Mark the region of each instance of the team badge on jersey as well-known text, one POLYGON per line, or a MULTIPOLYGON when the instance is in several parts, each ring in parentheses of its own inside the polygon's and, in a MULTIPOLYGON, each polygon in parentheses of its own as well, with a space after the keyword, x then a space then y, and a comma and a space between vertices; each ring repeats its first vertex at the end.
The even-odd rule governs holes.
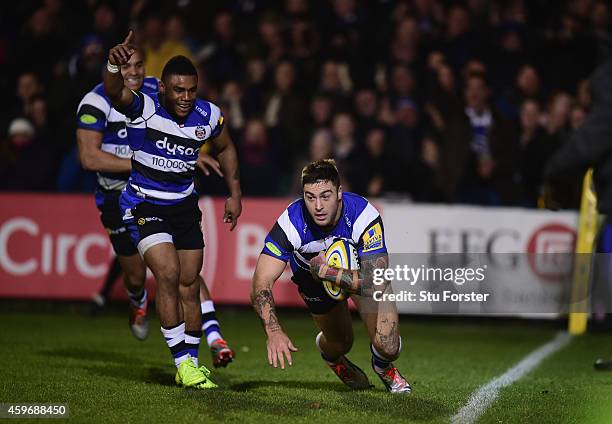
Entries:
POLYGON ((363 252, 366 252, 376 250, 383 248, 384 243, 382 229, 380 223, 376 223, 376 224, 366 231, 362 238, 364 243, 363 252))
POLYGON ((197 126, 195 129, 195 135, 199 140, 203 140, 204 139, 206 134, 205 131, 205 127, 203 126, 197 126))

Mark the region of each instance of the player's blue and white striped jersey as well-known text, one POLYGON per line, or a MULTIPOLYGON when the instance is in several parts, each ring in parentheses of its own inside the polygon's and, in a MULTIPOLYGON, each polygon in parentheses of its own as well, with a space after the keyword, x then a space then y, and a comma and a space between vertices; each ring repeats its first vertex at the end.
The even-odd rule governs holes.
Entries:
POLYGON ((300 199, 290 204, 277 221, 265 239, 265 243, 262 253, 284 261, 289 261, 294 272, 298 267, 309 271, 309 261, 320 252, 328 248, 337 237, 349 240, 356 246, 359 257, 387 252, 384 237, 384 228, 379 212, 368 200, 354 193, 344 192, 342 196, 342 207, 341 216, 335 228, 328 232, 323 232, 314 222, 308 212, 304 199, 300 199))
MULTIPOLYGON (((77 127, 92 130, 104 133, 100 150, 122 158, 131 158, 132 152, 128 143, 128 138, 124 115, 112 107, 110 100, 106 95, 102 84, 98 84, 95 88, 84 96, 77 109, 77 127)), ((126 186, 130 173, 116 173, 98 172, 98 186, 105 190, 121 190, 126 186)), ((158 80, 154 77, 145 77, 141 91, 153 94, 159 90, 158 80)))
POLYGON ((199 150, 206 141, 220 135, 223 127, 223 115, 218 106, 197 98, 193 109, 182 124, 177 122, 161 104, 158 95, 152 95, 142 92, 134 92, 134 101, 126 110, 129 145, 134 152, 132 159, 132 170, 128 187, 133 193, 142 197, 153 203, 164 204, 174 204, 185 198, 194 192, 194 173, 199 150))

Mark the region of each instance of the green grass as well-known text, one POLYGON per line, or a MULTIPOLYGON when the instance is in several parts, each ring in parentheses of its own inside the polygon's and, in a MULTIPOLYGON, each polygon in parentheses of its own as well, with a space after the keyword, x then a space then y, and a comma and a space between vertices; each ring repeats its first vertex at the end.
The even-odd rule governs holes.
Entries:
MULTIPOLYGON (((367 371, 376 388, 366 392, 351 392, 342 385, 321 360, 314 344, 315 328, 305 311, 280 312, 281 322, 299 350, 294 357, 294 365, 287 370, 273 369, 266 363, 265 340, 257 319, 249 309, 221 309, 220 319, 225 335, 237 352, 237 361, 226 369, 213 372, 213 380, 222 387, 211 391, 190 391, 176 387, 173 382, 174 372, 170 355, 154 319, 150 336, 144 343, 133 339, 127 327, 127 316, 115 313, 92 319, 68 312, 48 313, 0 312, 0 360, 0 402, 63 403, 70 405, 70 422, 245 422, 260 423, 272 420, 298 422, 399 422, 428 423, 445 422, 462 407, 475 389, 503 372, 535 348, 551 339, 556 331, 549 325, 516 322, 466 321, 429 321, 402 319, 404 352, 396 364, 414 385, 410 396, 389 396, 369 368, 368 340, 361 322, 355 321, 355 344, 349 357, 367 371)), ((502 391, 500 398, 480 422, 598 422, 602 402, 612 403, 612 373, 594 373, 591 368, 592 360, 597 353, 612 352, 612 336, 588 336, 574 342, 522 380, 502 391)), ((201 357, 208 366, 211 362, 207 349, 202 345, 201 357)))

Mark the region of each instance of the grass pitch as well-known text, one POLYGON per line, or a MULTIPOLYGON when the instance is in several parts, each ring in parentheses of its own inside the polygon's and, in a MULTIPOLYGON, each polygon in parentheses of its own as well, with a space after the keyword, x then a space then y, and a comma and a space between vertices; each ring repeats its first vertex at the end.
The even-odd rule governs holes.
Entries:
MULTIPOLYGON (((126 314, 114 312, 92 319, 67 311, 46 313, 1 312, 0 349, 0 403, 63 403, 69 405, 70 417, 66 422, 161 422, 182 423, 205 422, 293 422, 365 423, 390 422, 430 423, 446 422, 465 404, 473 391, 509 368, 530 352, 553 338, 557 329, 549 323, 444 320, 426 321, 402 317, 404 352, 396 364, 413 385, 413 393, 407 396, 390 396, 369 367, 368 341, 363 325, 355 318, 355 344, 349 357, 367 372, 376 389, 365 392, 352 392, 343 386, 320 359, 313 340, 317 332, 306 311, 279 311, 281 323, 299 350, 294 356, 294 365, 283 371, 267 366, 264 336, 257 318, 250 309, 220 309, 219 318, 225 336, 237 353, 237 360, 226 369, 214 371, 212 377, 221 387, 215 390, 201 391, 185 390, 174 385, 174 370, 169 352, 160 334, 158 322, 152 318, 150 337, 144 342, 135 341, 129 332, 126 314)), ((573 422, 612 423, 612 373, 592 371, 592 360, 599 355, 612 355, 612 335, 586 335, 573 341, 520 381, 502 390, 501 395, 479 422, 490 423, 568 423, 573 422)), ((199 360, 209 366, 211 362, 207 347, 202 344, 199 360)))

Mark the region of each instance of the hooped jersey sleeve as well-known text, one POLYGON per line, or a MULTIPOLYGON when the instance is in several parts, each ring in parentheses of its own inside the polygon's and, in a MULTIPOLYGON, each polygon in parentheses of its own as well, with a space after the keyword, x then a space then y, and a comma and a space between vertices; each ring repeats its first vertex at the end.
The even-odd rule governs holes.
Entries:
POLYGON ((294 225, 290 220, 288 210, 284 210, 286 211, 281 215, 268 234, 265 240, 262 254, 268 255, 286 262, 289 260, 294 251, 298 249, 302 243, 298 232, 294 225))
POLYGON ((111 107, 105 98, 96 92, 93 91, 86 94, 79 105, 77 111, 77 128, 86 129, 100 132, 104 131, 107 125, 107 119, 110 113, 111 107))
POLYGON ((365 230, 360 235, 357 245, 358 256, 362 257, 374 254, 386 254, 387 252, 384 234, 384 226, 381 217, 379 216, 366 226, 365 230))

